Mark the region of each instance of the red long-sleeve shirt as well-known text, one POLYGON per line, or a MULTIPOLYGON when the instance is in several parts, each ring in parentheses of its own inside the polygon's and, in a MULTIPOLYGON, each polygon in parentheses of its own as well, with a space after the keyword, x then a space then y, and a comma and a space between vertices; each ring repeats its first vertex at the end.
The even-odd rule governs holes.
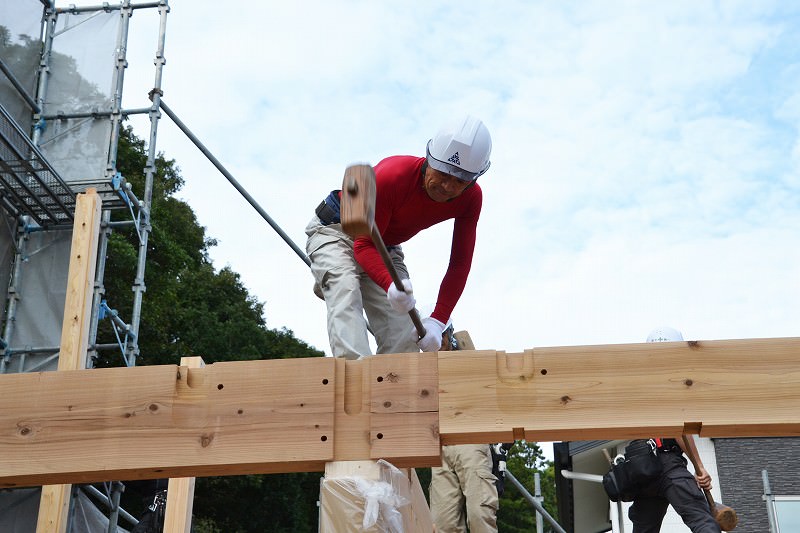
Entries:
MULTIPOLYGON (((482 191, 477 184, 465 190, 461 195, 449 202, 437 202, 429 198, 423 187, 422 168, 426 158, 410 156, 393 156, 383 160, 374 167, 376 178, 376 195, 375 222, 386 246, 398 245, 405 242, 422 230, 445 220, 454 219, 454 226, 449 265, 441 284, 435 308, 431 316, 442 322, 446 323, 463 291, 470 271, 476 236, 476 230, 482 204, 482 191)), ((355 239, 354 248, 355 258, 372 280, 385 290, 391 285, 392 279, 377 249, 367 236, 355 239)))

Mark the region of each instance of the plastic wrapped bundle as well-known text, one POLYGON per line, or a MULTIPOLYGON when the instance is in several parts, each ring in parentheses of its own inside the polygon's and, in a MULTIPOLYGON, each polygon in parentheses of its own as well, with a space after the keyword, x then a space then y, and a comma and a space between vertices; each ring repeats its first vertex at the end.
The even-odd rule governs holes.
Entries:
POLYGON ((375 532, 405 533, 418 530, 415 517, 408 504, 412 501, 411 481, 402 471, 385 461, 354 461, 329 463, 326 469, 326 474, 321 483, 320 500, 320 533, 375 532))

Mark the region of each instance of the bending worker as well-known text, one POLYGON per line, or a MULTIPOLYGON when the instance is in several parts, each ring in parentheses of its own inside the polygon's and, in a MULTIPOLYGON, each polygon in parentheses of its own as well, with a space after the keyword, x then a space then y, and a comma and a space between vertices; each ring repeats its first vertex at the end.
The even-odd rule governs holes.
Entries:
POLYGON ((326 303, 328 332, 333 356, 354 359, 371 355, 365 311, 377 343, 377 353, 403 353, 440 350, 443 330, 464 289, 471 265, 482 202, 482 191, 476 181, 490 166, 491 140, 488 130, 481 120, 468 116, 443 127, 428 143, 426 157, 400 155, 386 158, 375 165, 376 187, 375 222, 405 289, 401 291, 395 286, 379 252, 369 237, 351 238, 343 232, 339 215, 341 191, 332 191, 319 206, 306 229, 307 239, 306 248, 315 282, 326 303), (427 334, 419 340, 407 314, 416 304, 401 245, 422 230, 449 219, 455 219, 449 265, 441 283, 435 308, 430 315, 421 319, 427 334))
MULTIPOLYGON (((657 444, 657 453, 662 465, 662 472, 659 477, 644 487, 634 499, 628 514, 633 526, 633 533, 658 533, 669 504, 673 507, 693 533, 720 533, 720 526, 712 515, 707 501, 701 489, 710 490, 712 479, 700 461, 693 438, 689 437, 688 444, 694 449, 689 451, 698 459, 698 470, 693 476, 687 467, 687 461, 684 455, 684 443, 676 439, 655 439, 657 444)), ((653 330, 647 337, 647 342, 670 342, 683 341, 682 333, 672 328, 662 327, 653 330)))

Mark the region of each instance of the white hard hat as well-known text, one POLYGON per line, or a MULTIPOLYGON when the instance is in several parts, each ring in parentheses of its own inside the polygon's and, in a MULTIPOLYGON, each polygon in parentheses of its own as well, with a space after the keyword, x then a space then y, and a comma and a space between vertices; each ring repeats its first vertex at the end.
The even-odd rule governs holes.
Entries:
POLYGON ((487 128, 480 119, 467 115, 468 116, 446 124, 427 144, 427 164, 437 170, 453 176, 463 181, 474 181, 489 169, 492 144, 491 137, 487 128))
POLYGON ((646 342, 667 342, 684 341, 683 337, 680 331, 670 327, 660 327, 652 330, 647 337, 646 342))

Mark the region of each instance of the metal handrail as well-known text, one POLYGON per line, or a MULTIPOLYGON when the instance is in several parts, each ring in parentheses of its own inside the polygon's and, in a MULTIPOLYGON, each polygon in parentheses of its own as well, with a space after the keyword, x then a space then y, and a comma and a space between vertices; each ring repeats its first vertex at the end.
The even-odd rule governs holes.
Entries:
POLYGON ((509 480, 522 495, 527 502, 551 525, 556 533, 566 533, 566 531, 547 511, 536 498, 534 498, 522 484, 512 475, 510 471, 506 470, 505 473, 505 478, 509 480))

